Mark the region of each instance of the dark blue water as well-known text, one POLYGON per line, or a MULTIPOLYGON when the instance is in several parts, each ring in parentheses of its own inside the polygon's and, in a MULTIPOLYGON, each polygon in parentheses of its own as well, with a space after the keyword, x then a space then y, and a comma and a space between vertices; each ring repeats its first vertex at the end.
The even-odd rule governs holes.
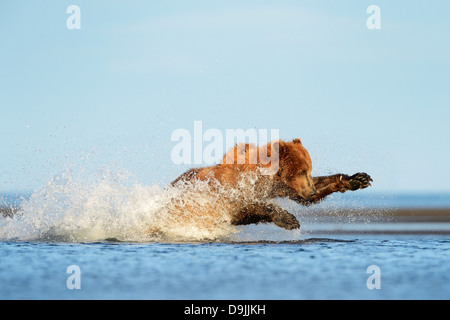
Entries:
POLYGON ((380 237, 382 238, 308 239, 287 243, 197 243, 174 244, 152 243, 147 244, 115 243, 66 244, 62 243, 0 242, 0 299, 7 299, 450 299, 450 239, 431 237, 380 237), (66 273, 70 265, 78 265, 80 290, 67 288, 67 279, 76 273, 66 273), (367 268, 373 264, 379 267, 378 281, 381 289, 369 289, 366 282, 373 273, 367 273, 367 268))

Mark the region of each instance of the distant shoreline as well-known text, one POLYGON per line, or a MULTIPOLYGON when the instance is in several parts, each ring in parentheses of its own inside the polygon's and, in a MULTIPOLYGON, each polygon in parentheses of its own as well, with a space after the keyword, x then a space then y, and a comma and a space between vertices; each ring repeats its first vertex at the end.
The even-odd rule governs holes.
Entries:
MULTIPOLYGON (((321 209, 314 210, 308 213, 308 217, 314 217, 320 219, 329 219, 333 217, 348 217, 353 219, 353 220, 359 216, 365 219, 370 216, 374 216, 378 222, 390 222, 394 223, 399 222, 405 223, 406 222, 415 222, 419 223, 428 222, 450 222, 450 208, 411 208, 389 209, 382 208, 378 209, 375 208, 371 209, 352 209, 338 208, 340 209, 329 211, 331 210, 321 209)), ((0 207, 0 216, 7 217, 12 217, 20 210, 17 208, 0 207)))
POLYGON ((11 217, 19 210, 16 208, 12 208, 0 207, 0 216, 7 217, 11 217))
MULTIPOLYGON (((297 212, 297 216, 303 229, 304 235, 311 236, 326 237, 332 235, 398 235, 443 236, 447 237, 450 236, 450 208, 434 208, 386 209, 382 208, 378 209, 345 209, 341 208, 337 209, 319 209, 297 212)), ((3 219, 14 219, 15 215, 20 216, 19 209, 0 207, 0 226, 3 219)))
POLYGON ((352 209, 339 208, 331 210, 327 209, 321 209, 313 210, 307 215, 320 219, 328 220, 334 217, 347 217, 352 220, 358 220, 358 217, 366 221, 368 217, 371 217, 378 222, 390 222, 394 223, 398 222, 407 223, 418 222, 416 223, 431 222, 450 222, 450 208, 397 208, 393 209, 381 208, 374 208, 352 209))

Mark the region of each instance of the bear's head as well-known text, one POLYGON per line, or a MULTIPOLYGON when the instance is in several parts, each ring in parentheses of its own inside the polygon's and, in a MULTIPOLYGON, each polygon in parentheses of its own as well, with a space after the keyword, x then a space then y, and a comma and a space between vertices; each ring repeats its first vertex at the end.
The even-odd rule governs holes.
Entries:
POLYGON ((250 171, 260 168, 263 175, 268 175, 273 177, 285 187, 292 189, 290 193, 296 194, 308 201, 317 193, 311 175, 312 165, 310 156, 308 152, 303 146, 300 139, 295 139, 291 142, 287 142, 280 140, 273 141, 264 146, 259 148, 251 144, 240 144, 231 149, 224 155, 222 164, 227 165, 234 165, 236 164, 246 166, 242 173, 246 169, 250 171))
POLYGON ((306 200, 310 200, 317 192, 311 176, 312 164, 310 156, 307 150, 303 146, 300 139, 295 139, 291 142, 285 142, 280 140, 272 142, 271 145, 272 150, 278 153, 278 169, 276 176, 282 183, 295 191, 295 193, 306 200))

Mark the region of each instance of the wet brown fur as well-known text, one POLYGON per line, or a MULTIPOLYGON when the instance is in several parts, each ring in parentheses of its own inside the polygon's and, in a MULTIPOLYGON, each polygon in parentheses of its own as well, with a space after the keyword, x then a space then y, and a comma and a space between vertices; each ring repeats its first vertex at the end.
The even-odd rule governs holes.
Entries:
POLYGON ((260 148, 267 148, 260 154, 260 149, 250 144, 241 144, 229 150, 224 156, 222 163, 214 166, 190 169, 172 182, 173 187, 182 184, 194 184, 198 181, 205 181, 210 184, 212 193, 218 192, 217 187, 238 190, 238 196, 230 199, 219 195, 221 205, 230 209, 231 221, 232 225, 243 225, 263 222, 267 223, 272 222, 278 226, 289 230, 300 228, 299 222, 293 215, 272 202, 271 200, 278 197, 288 198, 306 206, 319 202, 333 192, 362 189, 370 186, 371 177, 365 173, 358 173, 351 176, 344 174, 338 174, 327 176, 311 177, 312 164, 309 153, 303 146, 299 138, 289 142, 279 140, 270 143, 260 148), (247 175, 257 176, 252 184, 242 183, 242 178, 247 175), (275 155, 273 162, 267 163, 267 158, 275 155), (226 162, 233 159, 230 164, 226 162), (277 170, 273 171, 274 166, 277 170))

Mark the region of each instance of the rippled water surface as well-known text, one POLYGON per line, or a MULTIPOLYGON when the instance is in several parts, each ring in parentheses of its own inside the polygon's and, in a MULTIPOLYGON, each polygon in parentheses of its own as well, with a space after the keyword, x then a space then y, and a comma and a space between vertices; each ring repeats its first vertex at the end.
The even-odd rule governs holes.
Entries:
POLYGON ((283 242, 197 243, 126 243, 112 242, 80 243, 0 242, 0 298, 5 299, 323 299, 450 299, 450 238, 443 236, 386 236, 346 236, 331 238, 306 238, 302 240, 283 242), (81 290, 68 290, 67 281, 72 274, 66 273, 69 265, 77 265, 80 269, 81 290), (381 288, 369 290, 366 283, 371 274, 366 271, 371 264, 379 267, 381 288))
MULTIPOLYGON (((342 207, 356 209, 362 204, 370 204, 370 200, 358 199, 339 207, 332 198, 318 207, 329 209, 320 219, 302 207, 292 206, 287 210, 299 217, 302 229, 289 231, 270 225, 249 226, 230 230, 228 222, 211 231, 188 224, 176 228, 167 211, 172 199, 180 196, 177 189, 126 185, 115 175, 105 174, 88 183, 67 173, 55 178, 46 187, 19 201, 8 203, 21 208, 13 217, 0 217, 0 299, 450 299, 450 223, 442 216, 422 222, 396 222, 387 210, 367 211, 362 210, 346 214, 333 209, 342 207), (376 275, 367 272, 369 266, 378 266, 381 289, 370 290, 367 286, 368 278, 376 275), (77 274, 67 273, 68 267, 76 265, 79 269, 80 290, 67 288, 77 274), (149 237, 149 222, 163 230, 166 226, 170 227, 164 236, 149 237)), ((192 199, 199 202, 198 193, 192 192, 192 199)), ((345 197, 336 197, 336 201, 344 201, 345 197)), ((378 203, 383 204, 383 199, 377 198, 378 203)), ((428 203, 436 203, 433 197, 428 203)))

